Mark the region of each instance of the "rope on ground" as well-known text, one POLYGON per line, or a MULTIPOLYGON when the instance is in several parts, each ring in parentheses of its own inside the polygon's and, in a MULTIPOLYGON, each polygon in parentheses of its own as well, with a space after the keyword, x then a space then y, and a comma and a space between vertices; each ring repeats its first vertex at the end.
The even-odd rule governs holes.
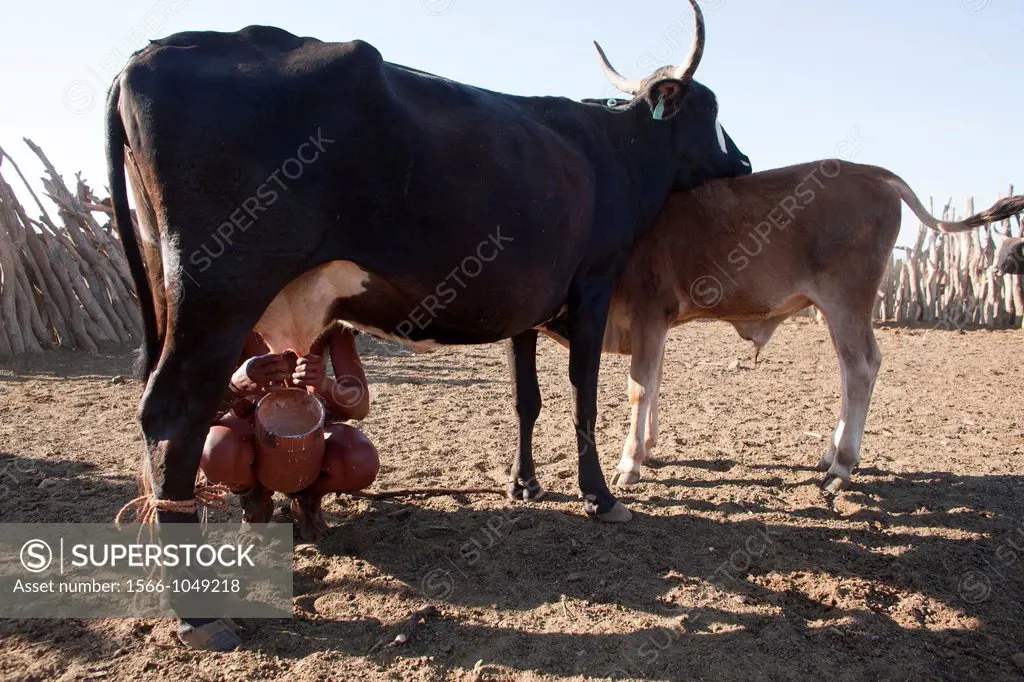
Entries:
POLYGON ((429 497, 453 495, 490 494, 505 495, 506 490, 498 488, 420 488, 416 489, 401 489, 378 492, 362 492, 344 493, 348 496, 359 498, 378 500, 402 497, 424 496, 429 497))

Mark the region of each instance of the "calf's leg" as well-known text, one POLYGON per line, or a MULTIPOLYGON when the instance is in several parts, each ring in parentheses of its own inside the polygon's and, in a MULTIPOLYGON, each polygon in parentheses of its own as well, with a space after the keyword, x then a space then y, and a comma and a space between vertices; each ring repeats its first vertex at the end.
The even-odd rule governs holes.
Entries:
POLYGON ((535 423, 540 413, 542 402, 536 371, 536 347, 538 334, 537 330, 529 330, 514 337, 507 342, 507 355, 511 377, 513 398, 518 420, 518 433, 517 452, 510 471, 508 486, 509 499, 527 501, 541 499, 545 492, 537 480, 532 452, 532 437, 535 423))
POLYGON ((847 420, 846 375, 846 367, 838 355, 838 344, 834 327, 830 320, 826 317, 827 326, 839 363, 841 406, 838 424, 835 428, 826 452, 816 465, 816 469, 823 472, 828 471, 835 460, 838 443, 842 434, 842 428, 847 420))
POLYGON ((833 311, 823 308, 830 327, 842 374, 842 403, 839 422, 833 436, 833 441, 823 461, 831 459, 822 483, 823 490, 831 494, 838 493, 849 481, 853 471, 859 463, 861 443, 874 385, 881 362, 881 356, 870 321, 870 315, 837 306, 837 310, 833 311))
POLYGON ((658 419, 659 411, 659 400, 660 390, 663 379, 664 357, 664 340, 661 355, 658 367, 657 377, 655 387, 650 396, 651 400, 647 422, 645 444, 648 456, 657 443, 659 423, 658 419))
POLYGON ((647 455, 647 448, 652 447, 656 434, 651 432, 652 425, 656 430, 657 393, 660 389, 661 369, 667 328, 651 323, 632 325, 631 334, 632 354, 628 393, 631 410, 630 429, 623 446, 622 456, 613 477, 613 486, 622 487, 640 482, 641 477, 641 467, 647 455))

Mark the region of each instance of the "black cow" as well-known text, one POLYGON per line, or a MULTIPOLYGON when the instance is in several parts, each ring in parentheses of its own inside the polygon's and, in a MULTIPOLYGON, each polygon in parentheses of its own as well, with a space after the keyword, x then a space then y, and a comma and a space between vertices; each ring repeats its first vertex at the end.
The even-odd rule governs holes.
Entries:
MULTIPOLYGON (((256 25, 235 33, 187 32, 160 39, 134 55, 113 85, 107 104, 107 151, 115 219, 139 294, 146 331, 144 363, 148 379, 139 414, 149 456, 143 471, 155 500, 191 500, 203 440, 248 332, 255 327, 274 350, 306 351, 334 319, 414 344, 479 344, 512 338, 520 420, 532 423, 531 401, 521 399, 536 387, 534 371, 535 327, 565 312, 580 461, 579 483, 589 512, 606 521, 625 520, 630 514, 608 491, 593 442, 597 381, 609 297, 637 235, 652 222, 670 191, 748 172, 749 162, 720 130, 715 94, 692 79, 704 47, 703 20, 695 0, 690 0, 697 17, 694 46, 685 65, 660 69, 642 82, 626 81, 604 61, 607 74, 636 97, 627 105, 615 108, 552 97, 521 97, 496 93, 383 61, 378 51, 366 42, 327 43, 256 25), (125 165, 138 207, 141 246, 130 223, 125 165)), ((519 472, 513 492, 528 494, 532 472, 519 472)), ((194 521, 196 516, 163 509, 160 521, 194 521)))
POLYGON ((1006 237, 1001 243, 993 262, 999 273, 1005 275, 1009 274, 1016 275, 1024 275, 1024 238, 1014 237, 1006 237))
POLYGON ((1005 236, 998 249, 993 262, 995 268, 1001 275, 1017 275, 1016 285, 1024 298, 1024 238, 1005 236))

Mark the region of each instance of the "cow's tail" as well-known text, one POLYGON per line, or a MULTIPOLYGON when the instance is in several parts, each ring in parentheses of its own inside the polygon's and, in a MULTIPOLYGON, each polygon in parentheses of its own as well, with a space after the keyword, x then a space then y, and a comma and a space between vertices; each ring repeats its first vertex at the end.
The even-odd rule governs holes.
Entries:
POLYGON ((125 168, 125 149, 127 138, 119 107, 121 83, 119 76, 114 82, 107 99, 106 120, 106 150, 108 169, 108 178, 113 214, 113 221, 123 247, 136 290, 144 328, 144 344, 142 350, 142 375, 149 376, 159 355, 160 344, 154 302, 141 251, 137 239, 128 202, 125 168))
POLYGON ((935 230, 946 233, 951 233, 968 231, 984 225, 994 223, 1024 212, 1024 196, 1016 195, 1000 199, 987 210, 977 213, 961 221, 953 222, 940 221, 930 214, 910 187, 899 177, 894 174, 886 172, 884 180, 899 192, 903 201, 907 204, 922 223, 935 230))

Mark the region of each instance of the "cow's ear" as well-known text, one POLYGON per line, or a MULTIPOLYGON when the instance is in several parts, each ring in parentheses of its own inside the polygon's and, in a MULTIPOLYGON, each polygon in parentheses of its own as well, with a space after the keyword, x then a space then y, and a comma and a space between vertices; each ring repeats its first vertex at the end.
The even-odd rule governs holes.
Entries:
POLYGON ((681 108, 681 103, 686 93, 686 84, 679 80, 671 78, 657 80, 646 87, 645 97, 651 108, 653 117, 657 120, 668 120, 677 114, 681 108))

